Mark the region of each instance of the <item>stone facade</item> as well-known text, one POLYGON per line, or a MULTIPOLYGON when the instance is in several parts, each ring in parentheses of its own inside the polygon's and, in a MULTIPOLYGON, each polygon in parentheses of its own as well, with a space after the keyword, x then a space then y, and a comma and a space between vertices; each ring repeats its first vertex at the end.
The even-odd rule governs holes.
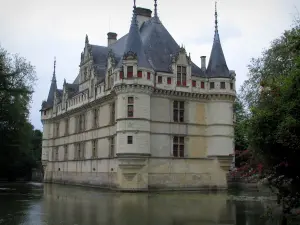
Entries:
MULTIPOLYGON (((235 96, 235 71, 229 71, 229 76, 218 76, 210 77, 205 74, 206 65, 201 65, 204 76, 194 75, 194 65, 183 47, 179 48, 172 58, 169 72, 156 70, 140 64, 143 56, 138 55, 133 52, 125 52, 123 57, 117 58, 111 49, 102 49, 105 55, 105 69, 101 71, 101 64, 95 54, 102 46, 98 46, 96 52, 94 45, 90 45, 86 36, 85 46, 81 59, 79 75, 72 85, 64 82, 62 91, 56 88, 55 70, 49 96, 53 95, 53 102, 48 101, 43 103, 41 114, 41 118, 43 125, 43 142, 42 159, 44 167, 44 181, 47 182, 96 186, 120 190, 137 190, 165 189, 172 190, 201 189, 222 189, 227 187, 226 175, 231 164, 234 145, 233 141, 234 127, 233 103, 235 96), (55 89, 55 93, 51 93, 51 89, 55 89)), ((147 22, 147 14, 143 14, 137 22, 138 29, 144 29, 140 24, 147 22)), ((108 41, 109 46, 117 45, 121 40, 108 41)), ((133 17, 138 20, 138 16, 133 17)))

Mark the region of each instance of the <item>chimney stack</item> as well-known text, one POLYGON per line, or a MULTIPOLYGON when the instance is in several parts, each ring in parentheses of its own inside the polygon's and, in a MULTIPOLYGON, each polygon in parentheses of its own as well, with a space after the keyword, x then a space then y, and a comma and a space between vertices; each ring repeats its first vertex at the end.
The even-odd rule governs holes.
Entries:
POLYGON ((149 9, 138 7, 137 6, 136 11, 137 19, 139 27, 140 28, 144 22, 148 21, 151 17, 152 11, 149 9))
POLYGON ((117 41, 117 33, 112 32, 108 32, 110 33, 107 33, 107 39, 108 43, 107 46, 109 46, 113 44, 117 41))
POLYGON ((201 70, 205 71, 206 69, 206 56, 202 56, 200 57, 201 59, 201 70))

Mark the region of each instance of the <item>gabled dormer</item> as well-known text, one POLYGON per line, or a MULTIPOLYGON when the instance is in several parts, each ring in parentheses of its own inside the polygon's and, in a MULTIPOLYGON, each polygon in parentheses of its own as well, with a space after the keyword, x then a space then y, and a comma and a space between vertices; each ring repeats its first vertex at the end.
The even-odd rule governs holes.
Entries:
POLYGON ((108 90, 112 88, 114 84, 114 82, 116 78, 115 76, 116 72, 115 70, 116 66, 116 58, 114 53, 111 48, 108 53, 106 68, 105 85, 106 83, 105 89, 108 90))
POLYGON ((79 83, 81 84, 85 82, 90 78, 92 69, 92 64, 93 59, 92 54, 92 48, 90 44, 89 45, 89 40, 87 34, 85 40, 85 45, 84 50, 81 55, 80 72, 80 76, 79 83))
POLYGON ((187 55, 187 53, 184 47, 182 46, 177 53, 173 56, 172 57, 172 62, 171 67, 173 72, 176 76, 176 85, 179 86, 189 86, 191 81, 191 75, 192 63, 190 55, 187 55))

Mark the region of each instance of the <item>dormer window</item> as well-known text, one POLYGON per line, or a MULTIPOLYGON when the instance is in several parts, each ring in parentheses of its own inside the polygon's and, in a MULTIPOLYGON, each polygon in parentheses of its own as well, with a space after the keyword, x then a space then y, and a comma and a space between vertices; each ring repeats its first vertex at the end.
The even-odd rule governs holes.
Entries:
POLYGON ((204 89, 205 88, 205 84, 204 81, 201 81, 201 89, 204 89))
POLYGON ((137 77, 140 78, 142 78, 142 71, 138 71, 137 77))
POLYGON ((158 83, 161 84, 162 82, 162 76, 158 76, 158 83))
POLYGON ((220 87, 221 89, 225 89, 225 82, 220 82, 220 87))
POLYGON ((120 71, 119 75, 120 79, 123 79, 124 78, 124 74, 123 71, 120 71))
POLYGON ((167 84, 171 84, 171 77, 168 77, 167 80, 167 84))
POLYGON ((192 87, 196 87, 196 81, 194 79, 192 82, 192 87))
POLYGON ((133 66, 128 66, 127 69, 127 78, 132 78, 133 76, 133 66))
POLYGON ((186 67, 184 66, 177 66, 177 85, 180 86, 186 86, 186 67))
POLYGON ((88 70, 86 66, 84 69, 84 80, 85 82, 88 78, 88 70))
POLYGON ((110 89, 113 84, 113 78, 112 73, 112 69, 109 69, 108 72, 108 89, 110 89))

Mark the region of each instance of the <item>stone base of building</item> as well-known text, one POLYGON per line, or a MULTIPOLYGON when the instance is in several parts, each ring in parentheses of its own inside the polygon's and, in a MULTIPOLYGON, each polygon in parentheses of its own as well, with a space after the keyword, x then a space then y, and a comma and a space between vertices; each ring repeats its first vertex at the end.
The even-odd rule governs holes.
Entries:
POLYGON ((232 159, 231 157, 214 157, 202 159, 196 158, 183 159, 179 158, 157 158, 146 156, 128 156, 111 159, 96 159, 77 161, 55 162, 48 162, 45 168, 44 182, 100 187, 102 188, 129 192, 158 190, 163 191, 189 191, 212 190, 222 190, 227 189, 227 172, 232 159))

